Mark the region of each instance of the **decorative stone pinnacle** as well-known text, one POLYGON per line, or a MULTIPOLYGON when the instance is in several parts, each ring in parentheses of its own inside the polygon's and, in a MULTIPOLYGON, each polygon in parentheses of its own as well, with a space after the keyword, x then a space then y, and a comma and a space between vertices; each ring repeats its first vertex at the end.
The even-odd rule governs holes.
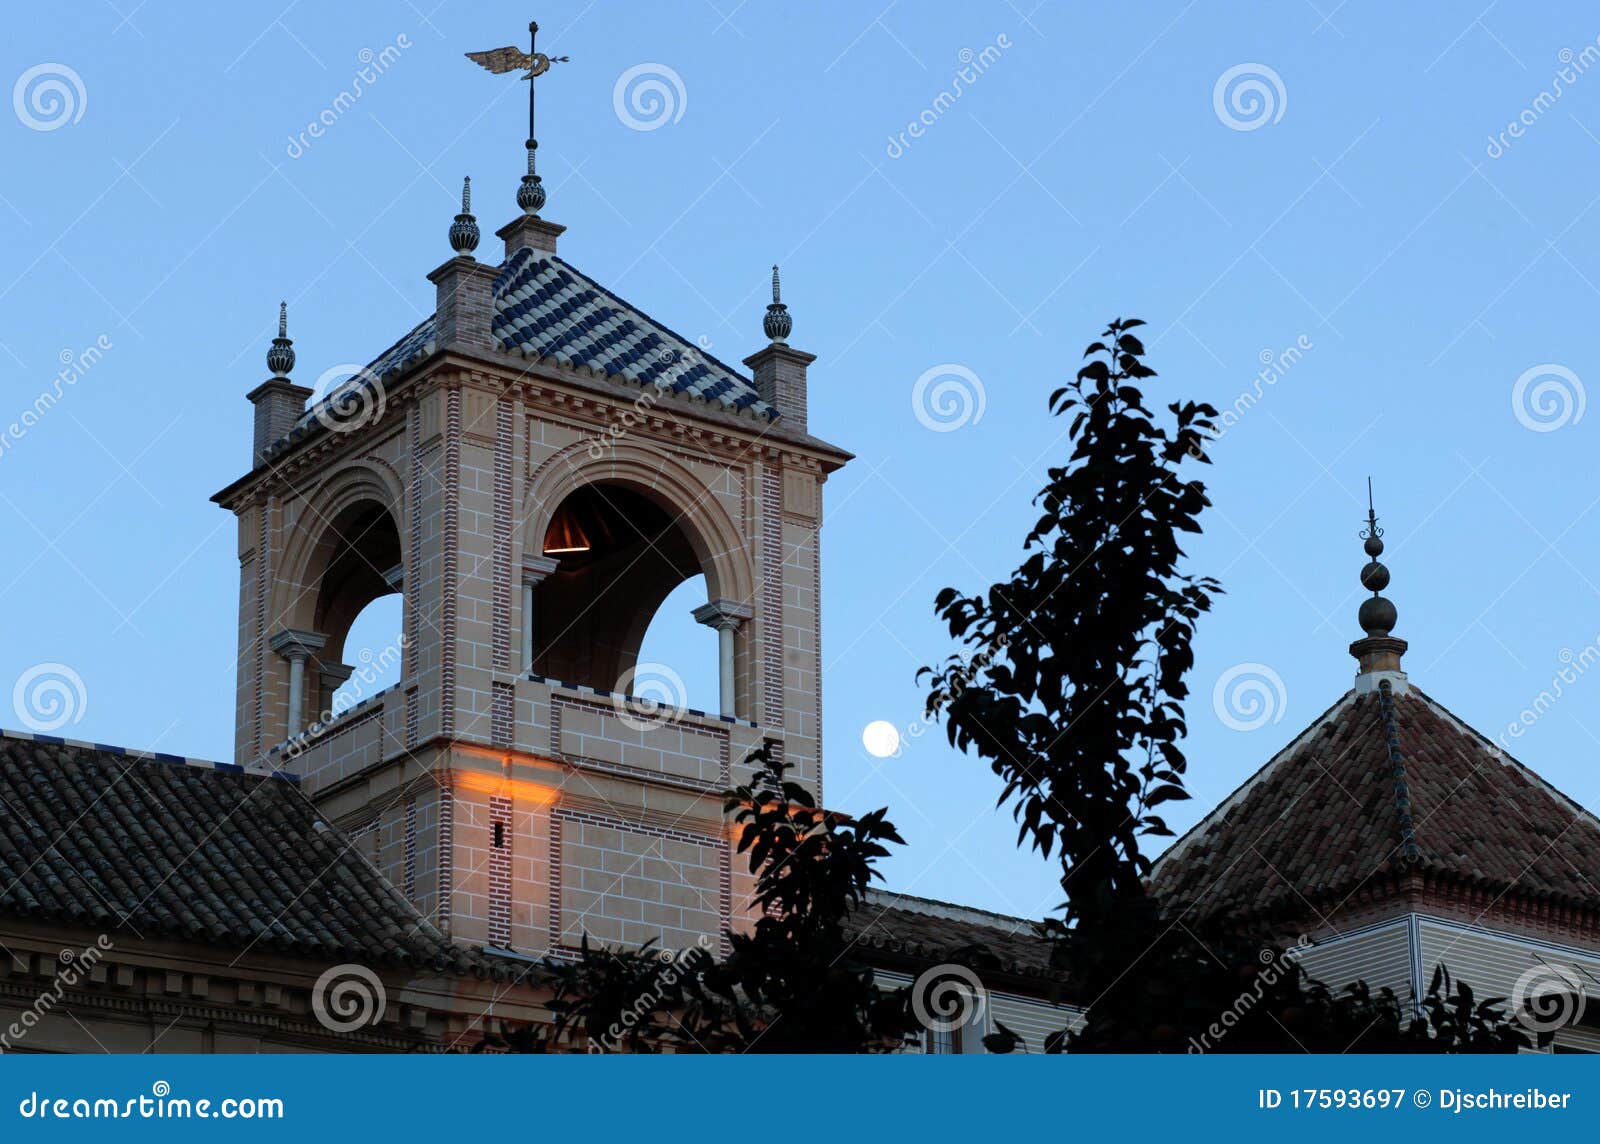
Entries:
POLYGON ((771 342, 782 345, 792 330, 792 320, 785 305, 781 302, 779 272, 778 266, 774 263, 772 277, 772 287, 773 301, 768 307, 763 323, 763 330, 771 342))
POLYGON ((267 364, 274 377, 287 378, 295 363, 295 356, 292 346, 292 341, 287 336, 287 302, 280 302, 280 309, 278 336, 274 339, 267 353, 267 364))
POLYGON ((449 230, 449 240, 452 247, 458 254, 469 257, 479 244, 480 232, 477 222, 471 211, 470 177, 465 177, 463 186, 461 212, 457 214, 449 230))

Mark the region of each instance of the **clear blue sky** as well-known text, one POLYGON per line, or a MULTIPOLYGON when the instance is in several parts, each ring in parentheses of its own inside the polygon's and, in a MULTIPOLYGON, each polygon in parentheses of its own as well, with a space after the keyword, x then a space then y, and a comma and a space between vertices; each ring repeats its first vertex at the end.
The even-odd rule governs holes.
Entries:
MULTIPOLYGON (((1530 406, 1547 380, 1572 397, 1600 381, 1600 69, 1588 70, 1600 24, 1591 5, 1403 5, 1328 0, 1235 8, 1047 3, 805 4, 438 3, 221 6, 96 0, 11 21, 0 57, 7 86, 41 63, 66 65, 81 81, 54 131, 50 108, 0 111, 0 376, 7 423, 51 386, 61 358, 105 339, 111 348, 35 427, 0 450, 0 685, 45 662, 72 666, 88 701, 63 734, 218 758, 231 751, 237 582, 233 519, 206 499, 247 467, 250 407, 280 297, 288 297, 301 378, 372 356, 426 313, 461 175, 471 174, 486 230, 509 220, 522 157, 522 85, 477 71, 460 53, 517 41, 536 15, 544 50, 574 57, 541 83, 541 164, 569 260, 729 361, 758 348, 767 266, 782 262, 796 345, 812 351, 811 427, 859 455, 827 488, 824 646, 828 801, 847 810, 890 804, 911 846, 887 867, 894 888, 1034 916, 1057 902, 1053 868, 1016 850, 989 772, 926 734, 893 760, 871 760, 859 735, 871 719, 911 726, 922 709, 913 671, 949 650, 930 605, 940 586, 981 587, 1014 566, 1044 465, 1063 458, 1062 423, 1045 415, 1045 398, 1112 315, 1146 318, 1159 399, 1253 400, 1262 354, 1309 345, 1217 446, 1210 527, 1191 555, 1228 590, 1201 629, 1191 714, 1192 801, 1171 815, 1181 827, 1225 794, 1349 686, 1365 476, 1374 475, 1412 679, 1483 731, 1498 732, 1600 633, 1600 412, 1550 406, 1551 431, 1512 404, 1527 370, 1559 365, 1521 387, 1530 406), (1264 726, 1235 731, 1212 709, 1213 684, 1238 664, 1265 664, 1283 684, 1264 726), (652 131, 631 130, 613 104, 618 77, 642 63, 679 77, 672 115, 652 131), (948 365, 983 415, 934 433, 912 407, 918 378, 948 365), (289 144, 376 52, 406 37, 397 61, 296 158, 289 144), (995 46, 956 101, 938 101, 970 55, 995 46), (921 137, 895 138, 927 111, 921 137)), ((1517 743, 1518 755, 1589 807, 1600 807, 1600 672, 1578 679, 1517 743)), ((652 633, 652 655, 683 665, 696 701, 710 706, 711 637, 680 616, 652 633)))

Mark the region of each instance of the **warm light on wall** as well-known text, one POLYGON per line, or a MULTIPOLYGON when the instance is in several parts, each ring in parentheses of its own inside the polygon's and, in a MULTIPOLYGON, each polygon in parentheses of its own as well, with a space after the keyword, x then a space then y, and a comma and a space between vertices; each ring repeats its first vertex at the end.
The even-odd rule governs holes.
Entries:
MULTIPOLYGON (((483 771, 451 768, 451 781, 456 788, 473 792, 508 797, 519 803, 531 805, 548 806, 559 800, 560 786, 483 771)), ((514 760, 549 770, 553 778, 563 772, 558 765, 526 756, 517 756, 511 753, 457 744, 451 749, 457 754, 490 760, 502 766, 514 760)))

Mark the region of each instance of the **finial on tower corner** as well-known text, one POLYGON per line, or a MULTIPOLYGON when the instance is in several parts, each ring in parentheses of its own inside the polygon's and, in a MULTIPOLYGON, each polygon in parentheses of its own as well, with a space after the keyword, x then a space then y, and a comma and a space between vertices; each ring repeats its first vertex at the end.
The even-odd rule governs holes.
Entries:
POLYGON ((1390 584, 1390 570, 1378 559, 1384 551, 1383 530, 1379 525, 1374 506, 1371 481, 1368 477, 1369 507, 1366 523, 1360 534, 1368 561, 1360 570, 1360 583, 1373 594, 1360 605, 1357 618, 1365 636, 1351 644, 1350 650, 1360 665, 1357 681, 1359 691, 1364 680, 1373 684, 1382 674, 1405 679, 1401 669, 1401 657, 1408 647, 1407 642, 1392 635, 1397 619, 1397 607, 1381 593, 1390 584))
POLYGON ((774 263, 772 270, 772 289, 773 301, 768 307, 763 323, 763 330, 771 342, 783 344, 792 330, 792 319, 781 299, 779 273, 779 267, 774 263))
POLYGON ((267 353, 267 364, 274 377, 287 378, 295 365, 295 356, 291 341, 287 336, 287 304, 284 300, 280 305, 278 333, 267 353))
POLYGON ((475 218, 471 211, 471 198, 470 177, 465 177, 463 184, 461 211, 456 216, 449 230, 449 240, 452 247, 457 253, 470 258, 480 241, 480 230, 475 218))

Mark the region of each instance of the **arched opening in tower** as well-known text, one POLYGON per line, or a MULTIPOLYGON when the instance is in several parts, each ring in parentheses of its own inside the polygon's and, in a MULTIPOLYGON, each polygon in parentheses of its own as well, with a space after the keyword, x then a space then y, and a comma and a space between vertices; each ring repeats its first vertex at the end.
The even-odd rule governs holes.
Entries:
MULTIPOLYGON (((552 514, 540 545, 544 555, 559 563, 534 591, 534 672, 554 680, 643 695, 675 705, 715 706, 716 664, 708 633, 702 629, 694 655, 685 651, 690 629, 665 615, 661 624, 651 624, 669 598, 680 599, 687 581, 703 583, 701 562, 680 519, 661 503, 629 487, 598 482, 571 492, 552 514), (696 704, 688 703, 689 685, 708 673, 712 683, 695 687, 696 704), (649 631, 651 651, 659 660, 640 659, 649 631)), ((705 602, 703 585, 694 603, 705 602)))
POLYGON ((323 722, 400 681, 404 657, 400 536, 393 517, 384 506, 367 500, 346 507, 328 524, 319 545, 322 571, 316 585, 315 630, 326 638, 308 681, 307 725, 323 722))

